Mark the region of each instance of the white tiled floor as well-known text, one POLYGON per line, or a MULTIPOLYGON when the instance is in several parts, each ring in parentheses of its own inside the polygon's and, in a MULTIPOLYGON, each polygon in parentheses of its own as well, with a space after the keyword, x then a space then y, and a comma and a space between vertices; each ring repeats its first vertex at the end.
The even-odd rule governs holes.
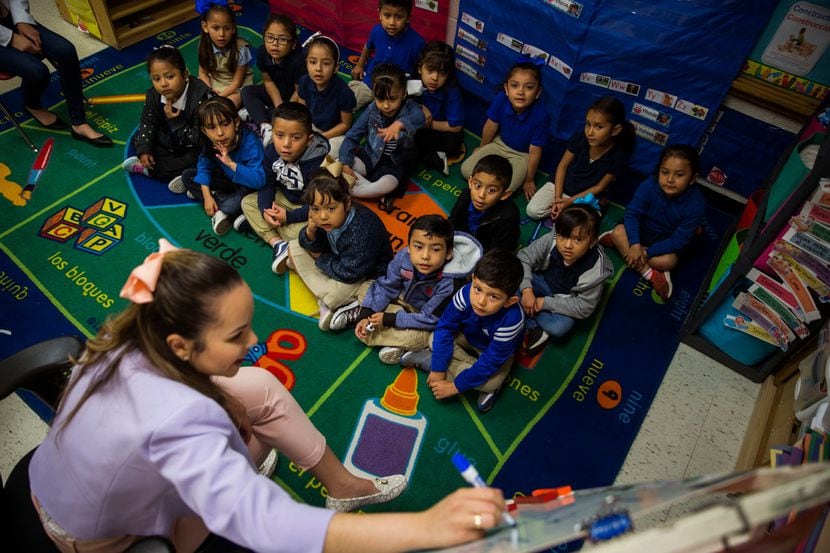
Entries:
MULTIPOLYGON (((681 344, 638 436, 617 479, 617 484, 656 479, 671 479, 730 470, 734 465, 759 387, 707 357, 681 344)), ((6 477, 17 459, 39 442, 45 434, 46 427, 15 395, 0 402, 0 474, 6 477)), ((70 37, 76 45, 81 59, 105 47, 103 43, 83 34, 60 18, 52 0, 31 0, 32 12, 38 20, 54 30, 70 37)), ((770 122, 791 128, 793 124, 781 120, 776 114, 758 114, 770 122)), ((19 79, 0 84, 0 94, 19 85, 19 79)), ((756 109, 730 100, 733 108, 751 111, 756 109)))

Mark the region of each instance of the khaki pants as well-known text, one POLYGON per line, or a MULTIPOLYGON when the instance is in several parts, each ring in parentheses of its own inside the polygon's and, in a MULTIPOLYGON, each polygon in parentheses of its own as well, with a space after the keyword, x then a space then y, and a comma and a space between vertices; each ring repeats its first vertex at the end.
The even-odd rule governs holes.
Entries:
MULTIPOLYGON (((429 338, 431 331, 417 329, 388 327, 384 327, 367 334, 367 338, 360 341, 369 346, 389 346, 398 347, 410 351, 418 351, 429 347, 429 338)), ((388 313, 396 313, 400 311, 415 312, 416 310, 398 298, 395 303, 390 303, 383 312, 388 313)), ((370 286, 373 281, 367 281, 360 288, 357 295, 358 302, 362 303, 370 286)))
POLYGON ((318 269, 316 265, 316 259, 307 252, 300 244, 298 240, 294 239, 289 242, 289 257, 296 273, 316 297, 331 309, 335 309, 347 303, 355 298, 363 282, 362 281, 350 284, 336 281, 318 269))
MULTIPOLYGON (((455 337, 452 357, 448 366, 447 375, 447 380, 452 381, 460 374, 471 367, 478 359, 482 352, 470 344, 462 333, 455 337)), ((474 390, 487 393, 497 391, 509 374, 514 361, 513 355, 485 382, 474 390)), ((434 336, 433 332, 429 339, 429 345, 431 350, 434 336)))
POLYGON ((466 178, 470 177, 477 162, 486 155, 496 154, 507 159, 512 168, 512 176, 509 190, 512 192, 518 189, 524 182, 527 175, 529 152, 522 153, 512 149, 505 145, 500 136, 497 136, 492 142, 480 148, 469 156, 463 163, 461 167, 461 173, 466 178))
MULTIPOLYGON (((283 226, 276 228, 272 227, 265 221, 257 203, 257 193, 253 193, 245 196, 242 201, 242 210, 248 222, 256 233, 259 236, 267 243, 276 238, 285 241, 296 239, 299 233, 306 225, 305 221, 283 226)), ((301 205, 291 203, 279 189, 275 196, 275 203, 288 211, 301 207, 301 205)))
POLYGON ((361 80, 352 80, 347 84, 355 96, 356 100, 356 106, 354 110, 355 112, 367 105, 373 100, 373 94, 371 88, 361 80))
MULTIPOLYGON (((258 367, 242 367, 234 377, 212 377, 214 382, 226 393, 240 401, 246 409, 251 426, 252 435, 247 444, 250 457, 257 466, 263 461, 272 448, 276 448, 300 467, 307 470, 317 465, 324 455, 326 448, 325 438, 314 426, 288 390, 270 372, 258 367)), ((46 513, 34 496, 33 501, 37 509, 46 532, 62 553, 113 553, 123 551, 140 538, 135 536, 129 536, 92 540, 77 540, 69 535, 46 513)), ((176 520, 168 537, 174 545, 177 553, 192 553, 207 538, 209 532, 202 520, 196 517, 183 517, 176 520)))

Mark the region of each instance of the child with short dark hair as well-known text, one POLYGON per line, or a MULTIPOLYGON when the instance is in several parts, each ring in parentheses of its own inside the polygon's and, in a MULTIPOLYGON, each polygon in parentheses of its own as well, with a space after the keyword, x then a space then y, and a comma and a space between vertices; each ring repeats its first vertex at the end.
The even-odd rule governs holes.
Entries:
POLYGON ((613 265, 597 242, 600 224, 600 214, 596 209, 583 203, 574 203, 564 209, 556 220, 554 232, 546 234, 519 251, 518 257, 524 268, 524 277, 521 284, 521 304, 527 318, 528 331, 524 351, 532 357, 542 349, 550 337, 561 338, 571 330, 577 320, 589 317, 595 310, 601 300, 604 282, 613 272, 613 265))
POLYGON ((137 154, 126 159, 121 167, 130 173, 143 174, 168 183, 168 189, 175 193, 184 193, 181 176, 184 171, 195 166, 199 157, 201 132, 197 112, 200 103, 212 95, 210 88, 196 77, 189 75, 183 56, 175 47, 165 44, 152 50, 147 57, 147 69, 153 85, 147 92, 138 128, 132 139, 137 154))
POLYGON ((273 110, 282 103, 290 100, 296 92, 300 77, 306 73, 305 61, 300 49, 296 48, 297 27, 287 15, 270 13, 264 25, 263 36, 264 44, 257 49, 256 62, 261 74, 263 83, 246 86, 241 91, 242 101, 251 121, 258 126, 263 145, 267 144, 271 138, 271 125, 273 110))
POLYGON ((575 200, 591 194, 603 201, 608 188, 625 169, 636 140, 633 124, 625 119, 626 111, 621 101, 613 97, 605 96, 594 102, 587 110, 584 127, 572 135, 567 144, 567 148, 558 165, 553 180, 542 186, 529 201, 526 210, 528 216, 533 219, 542 219, 550 215, 555 220, 561 211, 575 200))
POLYGON ((409 163, 418 157, 413 136, 426 120, 419 105, 407 97, 406 77, 401 68, 393 64, 385 63, 376 66, 372 78, 374 99, 347 134, 341 148, 339 158, 344 165, 343 171, 356 180, 351 193, 356 198, 380 198, 379 205, 384 211, 391 212, 395 197, 402 197, 407 185, 406 175, 409 163), (365 137, 365 145, 360 145, 365 137))
POLYGON ((550 117, 543 103, 537 101, 542 93, 541 67, 544 67, 544 61, 523 54, 510 69, 501 92, 496 95, 487 112, 487 119, 482 130, 480 144, 461 166, 461 172, 464 177, 470 177, 477 161, 485 155, 498 154, 508 159, 513 169, 509 189, 511 193, 521 187, 528 201, 537 190, 534 179, 541 159, 543 148, 547 145, 550 125, 550 117))
POLYGON ((287 255, 288 241, 296 239, 308 218, 308 206, 304 204, 302 198, 306 184, 319 169, 329 150, 329 143, 323 136, 312 130, 311 114, 306 106, 296 102, 285 102, 276 108, 272 125, 273 139, 265 148, 265 185, 254 194, 247 195, 242 202, 243 214, 233 223, 237 231, 247 223, 259 236, 273 248, 272 271, 276 273, 287 255))
POLYGON ((495 249, 515 251, 520 237, 520 212, 515 203, 510 199, 511 193, 508 188, 512 173, 511 165, 506 159, 495 153, 480 158, 468 179, 468 188, 463 190, 452 209, 449 219, 456 230, 470 233, 480 242, 485 252, 495 249))
POLYGON ((503 250, 493 250, 486 253, 476 265, 471 282, 459 290, 445 310, 431 338, 431 349, 407 352, 401 358, 401 364, 430 372, 427 382, 435 398, 442 400, 474 388, 478 391, 477 408, 482 413, 490 410, 513 364, 513 358, 522 341, 525 321, 517 292, 523 277, 522 264, 513 253, 503 250))
POLYGON ((385 275, 361 288, 357 300, 337 311, 332 318, 331 329, 336 330, 355 326, 355 336, 369 346, 383 346, 379 352, 380 361, 387 364, 397 364, 405 350, 420 350, 428 347, 429 334, 435 327, 441 313, 458 286, 464 283, 481 255, 481 248, 475 239, 464 233, 454 233, 452 225, 443 215, 425 215, 418 218, 410 227, 407 247, 401 249, 388 266, 385 275))
POLYGON ((198 161, 196 169, 188 169, 182 175, 182 183, 190 198, 203 202, 205 212, 211 218, 213 231, 219 236, 227 233, 235 219, 241 214, 241 204, 243 197, 264 185, 263 150, 255 134, 241 124, 236 107, 230 99, 217 96, 207 100, 199 106, 198 115, 201 130, 205 137, 205 148, 198 161))
POLYGON ((414 81, 421 86, 421 93, 413 98, 420 104, 426 118, 425 126, 416 132, 415 141, 421 158, 428 169, 441 171, 445 175, 449 175, 449 158, 454 158, 462 154, 464 143, 463 133, 464 113, 461 92, 455 80, 454 57, 452 47, 440 41, 430 41, 422 51, 418 69, 420 81, 414 81))
POLYGON ((349 192, 349 186, 337 170, 336 176, 327 169, 323 169, 311 179, 304 192, 303 200, 308 206, 308 223, 299 234, 298 239, 290 242, 285 263, 295 271, 318 300, 320 311, 318 326, 323 331, 329 330, 333 310, 353 300, 364 280, 383 275, 393 256, 388 232, 380 218, 368 208, 357 202, 353 202, 349 192))
POLYGON ((599 237, 599 243, 606 247, 615 247, 623 257, 628 267, 636 271, 652 283, 655 292, 665 301, 671 296, 673 288, 669 271, 676 266, 683 251, 704 221, 706 205, 702 192, 694 184, 700 170, 700 156, 694 147, 683 144, 667 146, 661 154, 654 175, 640 184, 633 198, 626 208, 623 222, 599 237))
POLYGON ((379 22, 372 29, 351 74, 353 80, 348 84, 355 96, 358 110, 370 103, 373 98, 373 91, 371 87, 371 79, 376 66, 383 63, 392 63, 402 68, 405 73, 414 74, 421 49, 424 47, 424 39, 409 24, 413 6, 412 0, 379 0, 378 5, 379 22), (374 53, 373 58, 369 58, 374 53))

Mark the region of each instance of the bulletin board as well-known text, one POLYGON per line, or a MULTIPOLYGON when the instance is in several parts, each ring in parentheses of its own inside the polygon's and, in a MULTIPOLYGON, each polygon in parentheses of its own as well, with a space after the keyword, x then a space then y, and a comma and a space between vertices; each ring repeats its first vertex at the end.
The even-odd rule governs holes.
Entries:
POLYGON ((461 0, 455 45, 460 82, 464 88, 489 101, 499 89, 507 70, 521 51, 538 55, 547 61, 543 74, 543 97, 552 119, 551 133, 556 139, 565 140, 582 126, 587 107, 601 96, 613 95, 622 101, 640 138, 630 165, 640 172, 649 173, 660 150, 668 143, 698 143, 778 1, 760 0, 750 3, 739 0, 597 0, 581 2, 566 0, 502 0, 497 14, 488 0, 461 0))
MULTIPOLYGON (((272 12, 286 14, 296 23, 316 31, 320 31, 334 38, 338 43, 358 52, 362 50, 371 29, 378 21, 378 0, 329 0, 322 2, 318 0, 270 0, 269 4, 272 12)), ((446 40, 446 29, 450 0, 413 0, 413 9, 410 24, 426 40, 446 40)))
POLYGON ((748 57, 736 82, 736 86, 740 92, 779 111, 795 111, 798 115, 809 116, 830 90, 830 0, 812 0, 808 2, 793 0, 780 0, 748 57))

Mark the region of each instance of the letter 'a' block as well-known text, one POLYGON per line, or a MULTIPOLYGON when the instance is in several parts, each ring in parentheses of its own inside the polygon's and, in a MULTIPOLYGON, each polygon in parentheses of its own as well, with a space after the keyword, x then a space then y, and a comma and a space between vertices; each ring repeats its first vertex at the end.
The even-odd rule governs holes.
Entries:
MULTIPOLYGON (((99 255, 116 245, 120 243, 120 240, 114 237, 115 233, 110 230, 103 231, 92 228, 87 228, 82 231, 75 242, 74 248, 93 254, 99 255)), ((120 224, 117 233, 121 236, 120 224)))
POLYGON ((122 221, 126 215, 127 204, 107 197, 102 197, 84 211, 82 219, 84 226, 101 230, 105 230, 113 225, 122 221))
POLYGON ((46 220, 39 231, 39 236, 62 243, 67 241, 82 231, 81 221, 84 212, 69 206, 67 206, 55 213, 46 220))

